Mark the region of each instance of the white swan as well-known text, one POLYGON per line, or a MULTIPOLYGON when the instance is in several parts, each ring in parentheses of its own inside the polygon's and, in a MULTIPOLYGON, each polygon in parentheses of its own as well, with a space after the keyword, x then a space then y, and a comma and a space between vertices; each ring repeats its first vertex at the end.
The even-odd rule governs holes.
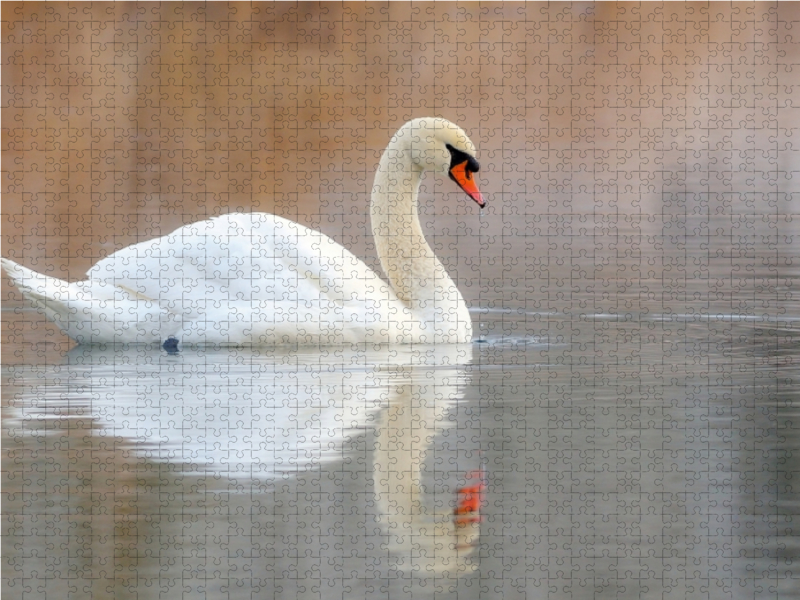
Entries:
POLYGON ((78 343, 160 343, 171 337, 188 344, 244 345, 303 344, 337 344, 346 342, 405 343, 459 343, 471 341, 472 327, 465 300, 424 238, 417 211, 418 188, 424 171, 447 173, 482 208, 485 203, 471 175, 479 170, 475 148, 462 129, 442 118, 425 118, 409 121, 395 134, 381 158, 373 185, 370 212, 377 253, 391 286, 345 248, 318 232, 269 213, 231 214, 185 226, 164 237, 129 246, 98 262, 89 272, 87 281, 69 283, 34 272, 5 258, 1 262, 23 294, 78 343))

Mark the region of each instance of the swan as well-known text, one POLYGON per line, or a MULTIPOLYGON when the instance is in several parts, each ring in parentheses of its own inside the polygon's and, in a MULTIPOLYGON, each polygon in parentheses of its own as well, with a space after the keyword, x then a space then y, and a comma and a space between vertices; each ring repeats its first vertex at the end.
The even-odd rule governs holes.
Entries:
POLYGON ((276 215, 263 213, 229 214, 184 226, 163 237, 129 246, 99 261, 87 272, 88 280, 70 283, 35 272, 3 257, 2 265, 25 297, 78 343, 166 343, 229 345, 327 345, 354 342, 393 343, 460 343, 472 341, 472 326, 465 300, 424 237, 417 210, 418 191, 424 171, 446 174, 482 208, 486 203, 472 175, 479 171, 475 146, 460 127, 442 118, 418 118, 403 125, 391 139, 380 160, 371 195, 370 216, 376 251, 389 284, 349 251, 321 233, 276 215))

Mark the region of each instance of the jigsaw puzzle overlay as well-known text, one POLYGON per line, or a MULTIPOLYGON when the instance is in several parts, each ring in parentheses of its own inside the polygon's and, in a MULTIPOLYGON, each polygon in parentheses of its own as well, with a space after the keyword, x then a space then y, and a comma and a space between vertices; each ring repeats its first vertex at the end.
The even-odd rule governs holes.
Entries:
POLYGON ((800 161, 800 3, 7 3, 3 2, 2 595, 11 598, 628 598, 800 598, 797 406, 800 161))

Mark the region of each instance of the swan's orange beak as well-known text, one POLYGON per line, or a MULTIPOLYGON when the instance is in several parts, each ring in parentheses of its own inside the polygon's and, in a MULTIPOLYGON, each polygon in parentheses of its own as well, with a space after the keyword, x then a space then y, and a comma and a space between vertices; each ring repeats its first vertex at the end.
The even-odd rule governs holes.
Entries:
POLYGON ((466 160, 462 162, 452 166, 449 172, 450 176, 481 208, 487 205, 473 178, 473 172, 469 167, 469 161, 466 160))
POLYGON ((458 502, 454 512, 454 519, 457 526, 463 526, 469 523, 476 523, 480 522, 480 509, 483 502, 487 486, 483 469, 467 473, 467 479, 478 479, 478 482, 470 486, 465 486, 457 490, 458 498, 458 502))

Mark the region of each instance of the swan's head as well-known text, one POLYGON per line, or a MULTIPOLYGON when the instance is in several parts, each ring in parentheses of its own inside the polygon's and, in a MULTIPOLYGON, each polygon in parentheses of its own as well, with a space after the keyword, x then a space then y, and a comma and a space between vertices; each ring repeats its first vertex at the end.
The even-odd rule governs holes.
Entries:
POLYGON ((396 145, 403 151, 410 151, 412 165, 424 171, 432 171, 447 175, 461 187, 480 207, 484 207, 486 203, 476 184, 473 174, 479 171, 480 167, 475 157, 477 149, 461 128, 445 119, 428 117, 415 119, 402 126, 392 141, 392 145, 396 145))

